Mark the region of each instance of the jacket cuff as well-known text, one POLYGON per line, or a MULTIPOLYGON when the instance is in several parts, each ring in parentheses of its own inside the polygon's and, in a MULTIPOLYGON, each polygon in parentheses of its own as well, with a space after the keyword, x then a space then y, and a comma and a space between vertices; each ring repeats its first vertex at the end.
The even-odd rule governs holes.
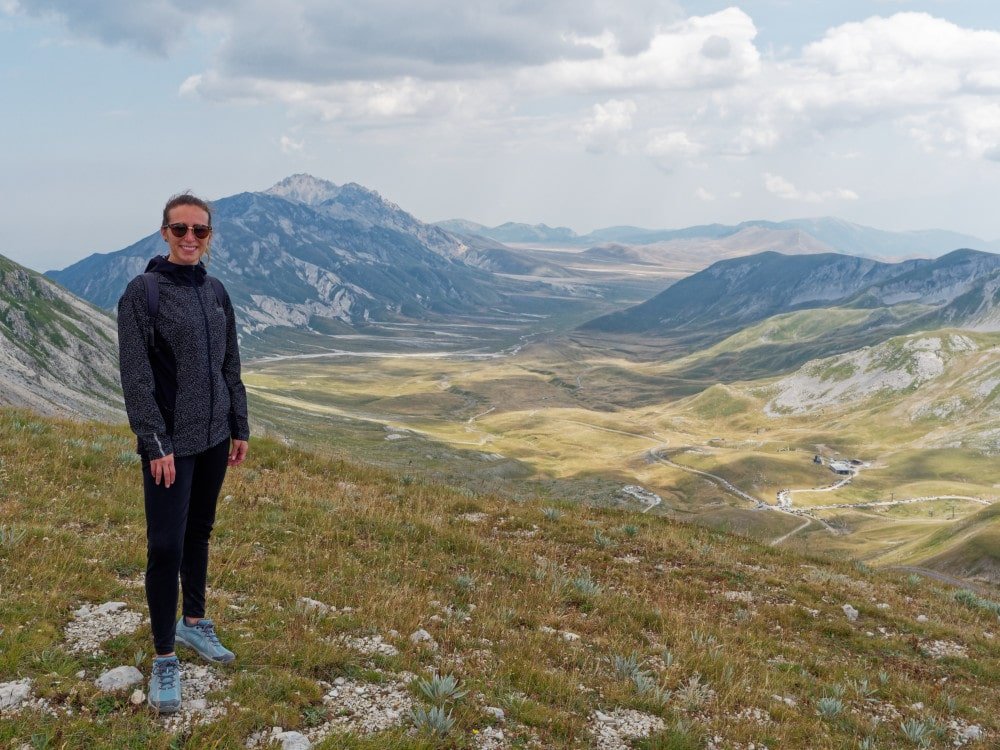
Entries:
POLYGON ((155 459, 162 458, 173 453, 174 449, 171 438, 165 434, 153 434, 142 435, 139 439, 143 453, 151 459, 155 459))
POLYGON ((247 419, 231 414, 229 419, 230 425, 231 439, 248 441, 250 437, 250 432, 247 419))

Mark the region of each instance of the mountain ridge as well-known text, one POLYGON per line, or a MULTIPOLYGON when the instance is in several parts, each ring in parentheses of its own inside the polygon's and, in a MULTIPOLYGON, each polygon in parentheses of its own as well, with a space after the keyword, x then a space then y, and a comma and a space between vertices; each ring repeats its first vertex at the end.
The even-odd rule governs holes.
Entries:
MULTIPOLYGON (((230 292, 245 334, 255 334, 274 326, 327 328, 331 323, 354 325, 398 317, 427 317, 492 307, 502 300, 488 274, 459 260, 470 247, 442 230, 425 225, 374 192, 355 185, 338 186, 299 174, 263 192, 243 192, 214 201, 213 221, 216 228, 208 271, 223 280, 230 292)), ((164 251, 158 231, 119 251, 91 256, 47 275, 100 307, 111 308, 129 280, 143 269, 149 258, 164 251)))
POLYGON ((624 225, 601 228, 581 235, 566 227, 552 228, 545 224, 528 224, 509 222, 493 227, 461 219, 446 220, 435 224, 460 234, 476 234, 506 242, 585 246, 611 242, 633 245, 644 245, 680 239, 722 239, 749 228, 760 228, 776 230, 799 230, 836 252, 889 259, 942 254, 960 247, 971 247, 982 250, 1000 250, 1000 240, 989 241, 964 233, 938 229, 895 231, 884 230, 853 223, 834 217, 816 217, 781 221, 751 220, 732 225, 716 223, 669 229, 653 229, 624 225))
POLYGON ((957 250, 934 260, 921 259, 889 263, 839 254, 787 255, 771 252, 720 261, 705 270, 681 280, 649 300, 628 309, 600 317, 586 323, 579 329, 610 333, 658 333, 663 335, 686 331, 713 331, 719 337, 771 316, 809 308, 843 305, 862 308, 885 307, 916 302, 938 308, 937 314, 954 326, 975 319, 983 330, 1000 322, 995 301, 1000 279, 1000 255, 973 250, 957 250), (978 289, 976 300, 962 298, 978 289))
POLYGON ((105 419, 124 417, 124 411, 117 379, 117 329, 113 318, 43 276, 0 255, 0 383, 0 404, 28 407, 48 416, 68 416, 105 419))

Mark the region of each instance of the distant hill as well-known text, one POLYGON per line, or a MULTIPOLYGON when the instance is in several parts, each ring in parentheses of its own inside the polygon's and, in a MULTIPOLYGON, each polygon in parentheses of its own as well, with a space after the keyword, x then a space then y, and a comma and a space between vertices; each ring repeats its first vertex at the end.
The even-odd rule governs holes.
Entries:
POLYGON ((923 567, 961 578, 982 581, 1000 587, 1000 503, 997 503, 933 535, 919 547, 912 561, 923 567))
POLYGON ((627 245, 645 245, 689 239, 724 239, 749 229, 764 229, 778 231, 800 231, 831 251, 853 255, 889 259, 937 256, 958 248, 972 248, 982 250, 1000 250, 1000 242, 990 242, 965 234, 938 229, 896 232, 876 229, 830 217, 822 217, 776 222, 756 220, 733 225, 717 224, 699 225, 676 229, 648 229, 631 226, 616 226, 599 229, 581 236, 567 228, 553 229, 543 224, 535 225, 508 223, 493 228, 463 220, 454 220, 438 223, 444 228, 464 234, 476 234, 507 242, 589 246, 616 243, 627 245))
MULTIPOLYGON (((306 175, 293 175, 264 192, 239 194, 214 201, 214 235, 209 270, 227 284, 246 334, 254 334, 276 325, 327 330, 332 326, 401 317, 420 318, 474 311, 495 305, 501 300, 490 275, 463 262, 460 257, 475 243, 466 243, 437 227, 424 224, 374 192, 353 183, 341 186, 306 175)), ((123 249, 112 253, 92 255, 60 271, 50 271, 47 275, 100 307, 112 308, 130 278, 142 271, 150 256, 164 253, 165 245, 156 232, 123 249)))
POLYGON ((491 227, 461 219, 437 222, 436 226, 451 232, 462 234, 475 234, 502 242, 517 243, 561 244, 579 244, 579 238, 573 230, 565 227, 550 227, 545 224, 530 225, 522 223, 508 222, 495 227, 491 227))
POLYGON ((894 264, 837 254, 787 255, 771 252, 722 261, 680 281, 641 305, 592 320, 581 329, 613 333, 642 333, 664 335, 701 331, 717 339, 768 317, 797 310, 833 306, 871 308, 916 303, 934 308, 928 320, 986 330, 1000 323, 1000 316, 992 295, 1000 284, 1000 256, 964 249, 933 260, 911 260, 894 264))
POLYGON ((117 377, 117 329, 113 318, 40 275, 0 255, 0 405, 25 406, 43 414, 95 418, 124 418, 124 413, 117 377))

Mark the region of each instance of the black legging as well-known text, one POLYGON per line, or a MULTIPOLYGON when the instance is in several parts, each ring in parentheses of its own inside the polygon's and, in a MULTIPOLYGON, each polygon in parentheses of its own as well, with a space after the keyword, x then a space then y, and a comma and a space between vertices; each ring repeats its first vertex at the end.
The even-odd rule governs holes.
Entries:
POLYGON ((143 460, 143 478, 147 536, 147 564, 145 587, 150 614, 155 651, 159 656, 174 651, 174 628, 177 606, 179 573, 183 592, 183 615, 194 618, 205 615, 205 596, 209 540, 214 522, 218 495, 226 473, 229 439, 199 454, 175 458, 176 479, 169 488, 154 484, 148 460, 143 460))

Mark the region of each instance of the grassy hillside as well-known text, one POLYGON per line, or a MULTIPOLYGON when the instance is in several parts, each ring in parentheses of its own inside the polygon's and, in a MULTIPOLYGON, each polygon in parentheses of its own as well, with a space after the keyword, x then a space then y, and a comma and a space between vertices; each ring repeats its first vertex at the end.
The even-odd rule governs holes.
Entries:
POLYGON ((933 533, 916 538, 910 543, 893 550, 882 558, 884 562, 918 565, 954 576, 985 581, 1000 586, 1000 504, 995 504, 933 533))
POLYGON ((103 695, 92 682, 104 669, 138 662, 148 675, 149 631, 145 623, 102 642, 95 652, 75 653, 67 629, 81 605, 123 601, 128 612, 143 613, 144 530, 138 472, 127 431, 96 425, 48 421, 17 410, 0 410, 0 683, 29 679, 32 698, 19 711, 0 714, 0 745, 14 747, 240 748, 278 726, 308 734, 323 748, 762 748, 948 747, 973 724, 983 733, 982 748, 1000 738, 1000 654, 996 647, 997 615, 989 602, 926 582, 808 556, 646 514, 629 514, 573 502, 519 503, 306 453, 264 439, 254 441, 248 464, 231 473, 223 490, 210 573, 209 610, 238 657, 235 667, 205 669, 205 708, 172 723, 130 703, 128 695, 103 695), (415 683, 434 674, 455 676, 467 694, 438 699, 455 723, 443 736, 416 729, 409 707, 428 711, 433 701, 415 683), (389 699, 366 699, 387 694, 400 710, 369 733, 389 699), (408 636, 423 627, 436 646, 412 644, 408 636), (303 596, 336 608, 325 612, 299 604, 303 596), (856 622, 844 615, 846 603, 860 611, 856 622))

